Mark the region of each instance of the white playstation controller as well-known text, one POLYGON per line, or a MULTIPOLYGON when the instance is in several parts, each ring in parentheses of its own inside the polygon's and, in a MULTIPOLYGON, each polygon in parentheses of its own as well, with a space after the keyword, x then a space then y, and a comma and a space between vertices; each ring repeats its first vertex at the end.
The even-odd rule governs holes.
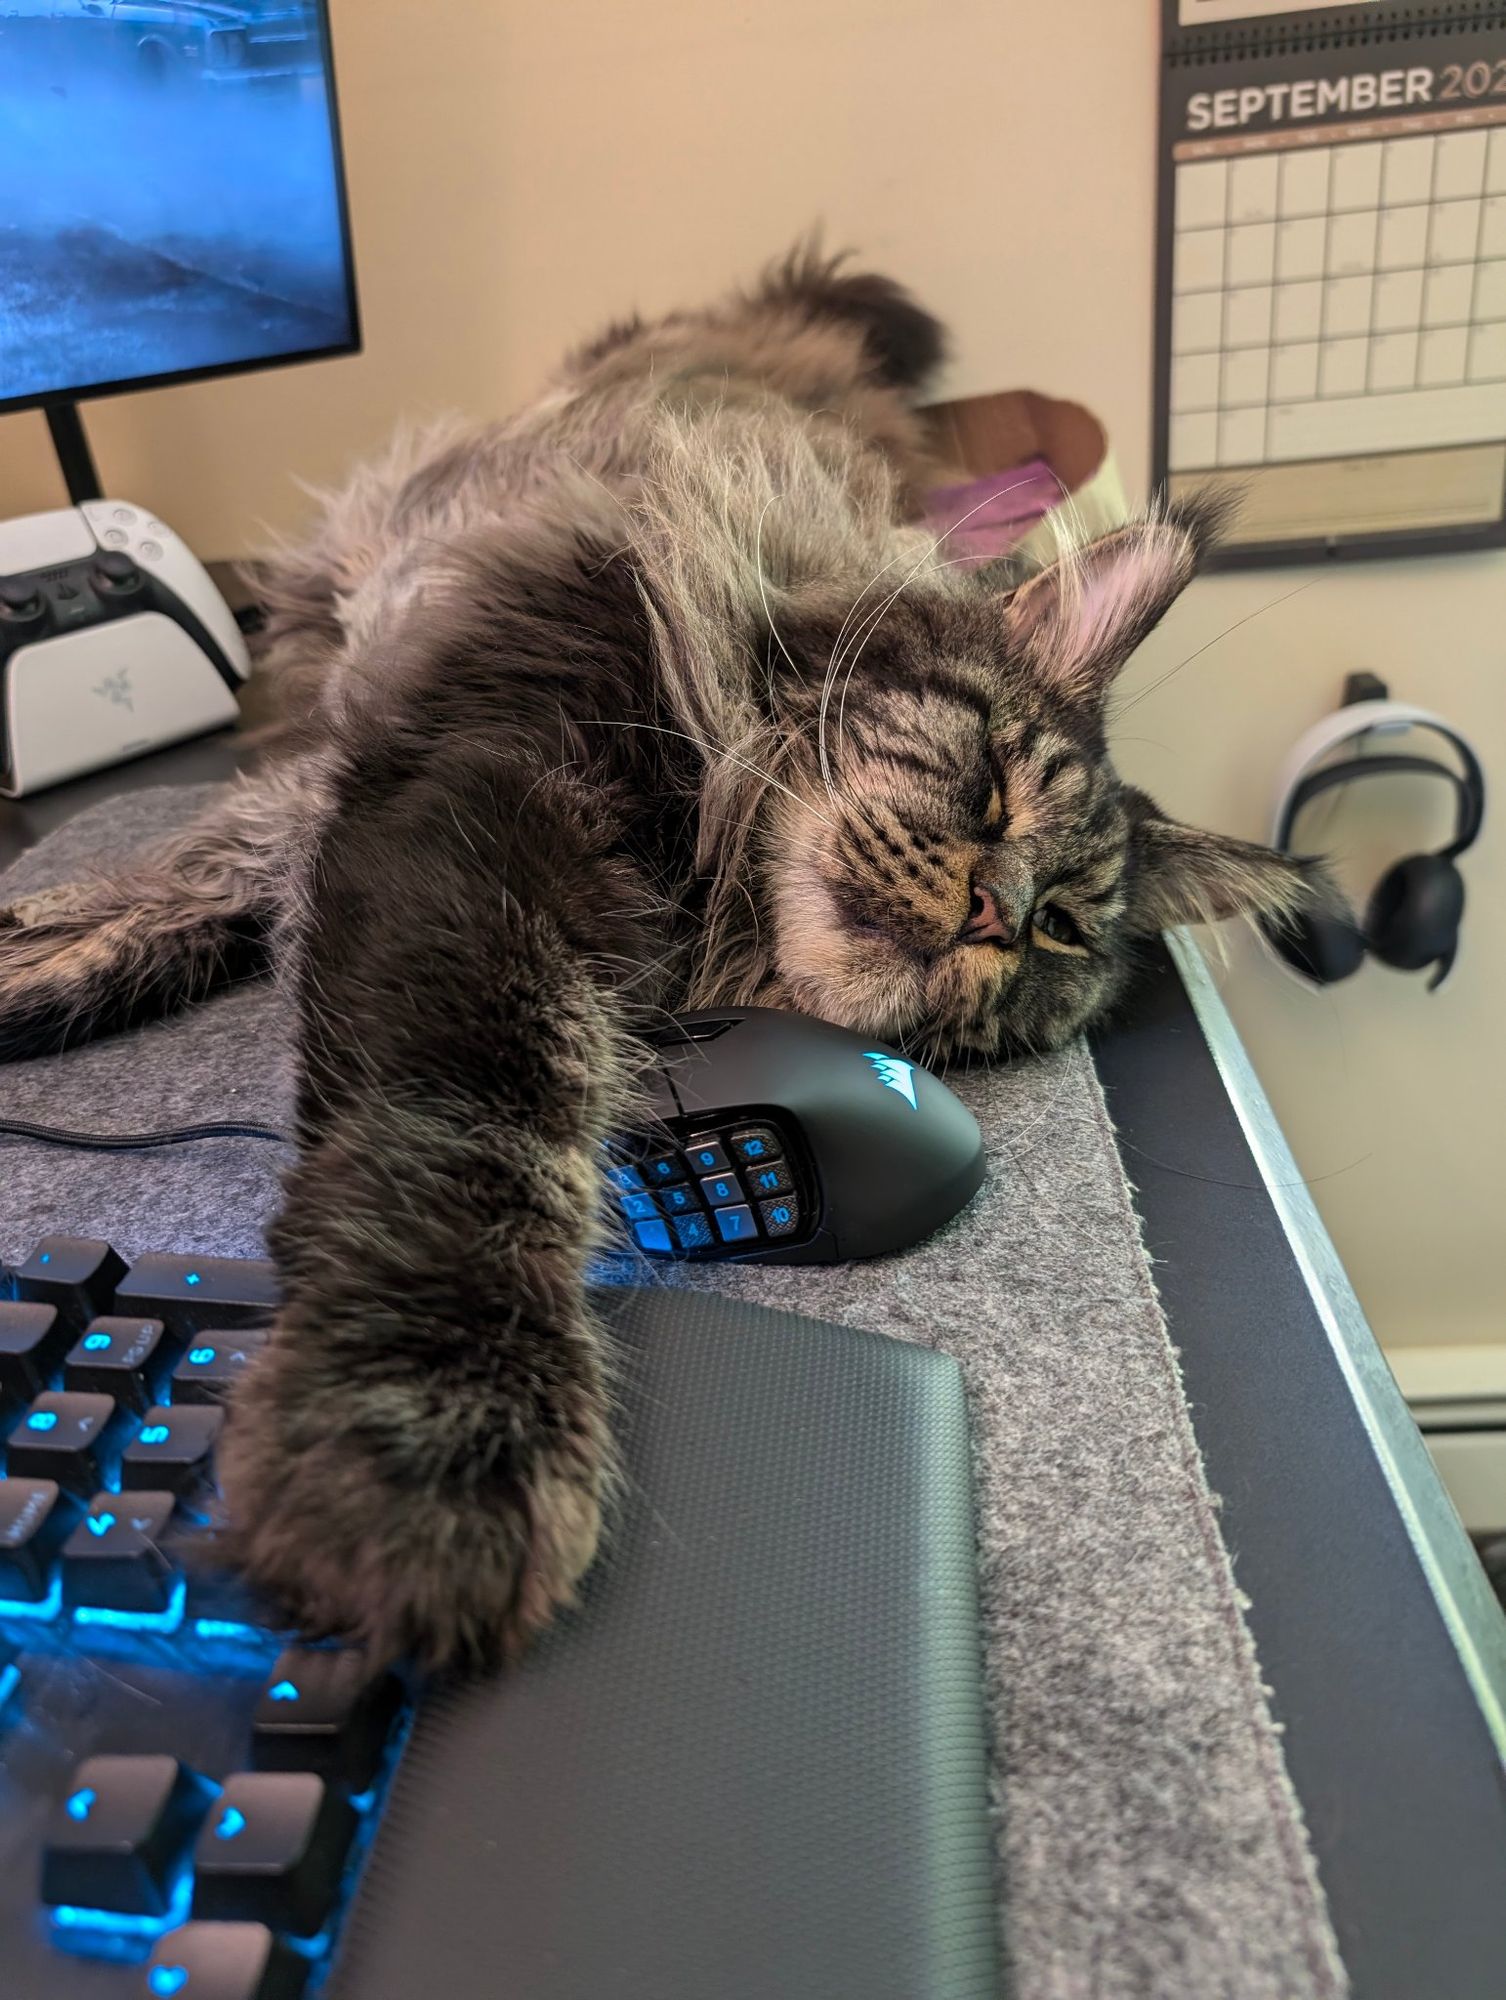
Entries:
POLYGON ((13 798, 235 722, 238 714, 237 692, 251 670, 244 639, 223 596, 180 538, 142 507, 101 499, 72 508, 0 523, 0 792, 13 798))

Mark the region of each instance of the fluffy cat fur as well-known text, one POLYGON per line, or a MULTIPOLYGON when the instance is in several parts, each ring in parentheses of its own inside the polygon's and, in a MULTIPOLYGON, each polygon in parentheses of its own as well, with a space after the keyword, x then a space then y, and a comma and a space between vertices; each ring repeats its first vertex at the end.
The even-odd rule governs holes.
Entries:
POLYGON ((147 1020, 277 961, 300 1014, 297 1156, 270 1239, 285 1299, 271 1343, 239 1393, 221 1457, 231 1545, 244 1570, 303 1627, 442 1662, 506 1661, 566 1602, 596 1547, 611 1469, 606 1372, 582 1274, 598 1229, 601 1142, 631 1119, 641 1028, 668 1006, 752 1001, 794 1007, 892 1039, 932 1060, 1050 1049, 1103 1015, 1123 988, 1140 941, 1172 922, 1291 910, 1320 889, 1310 865, 1174 822, 1117 777, 1105 753, 1104 706, 1114 675, 1197 570, 1215 523, 1198 506, 1167 507, 1028 576, 962 567, 908 518, 926 470, 914 395, 942 355, 941 329, 896 285, 802 251, 727 303, 609 330, 513 421, 410 438, 329 501, 315 533, 258 574, 286 728, 261 765, 191 828, 116 877, 75 884, 0 912, 0 1055, 23 1058, 147 1020))

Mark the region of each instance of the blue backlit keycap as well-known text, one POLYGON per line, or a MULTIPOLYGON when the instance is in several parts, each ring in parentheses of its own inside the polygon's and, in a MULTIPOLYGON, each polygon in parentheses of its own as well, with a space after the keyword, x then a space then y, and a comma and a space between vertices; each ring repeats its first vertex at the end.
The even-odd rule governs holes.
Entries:
POLYGON ((799 1201, 793 1194, 771 1200, 760 1201, 759 1206, 765 1232, 772 1238, 784 1237, 796 1233, 801 1226, 801 1213, 799 1201))
POLYGON ((607 1167, 607 1179, 620 1194, 644 1191, 645 1183, 642 1173, 638 1167, 631 1165, 615 1164, 607 1167))
POLYGON ((71 1338, 70 1330, 52 1305, 43 1302, 0 1301, 0 1398, 28 1401, 49 1386, 64 1358, 71 1338))
POLYGON ((723 1242, 729 1243, 756 1240, 758 1232, 756 1223, 751 1210, 745 1203, 736 1206, 719 1208, 714 1217, 723 1242))
POLYGON ((181 1495, 190 1492, 209 1478, 211 1456, 224 1422, 223 1411, 208 1405, 155 1406, 148 1411, 138 1433, 126 1447, 121 1460, 121 1485, 123 1490, 160 1490, 181 1495))
POLYGON ((256 1772, 231 1775, 204 1823, 194 1849, 195 1886, 193 1912, 198 1919, 261 1922, 276 1930, 306 1938, 321 1929, 336 1895, 356 1821, 352 1808, 317 1776, 306 1772, 256 1772))
POLYGON ((270 1262, 151 1253, 138 1259, 115 1287, 115 1312, 163 1320, 173 1337, 182 1339, 202 1328, 239 1328, 259 1325, 269 1318, 278 1298, 275 1276, 270 1262))
POLYGON ((123 1259, 103 1240, 49 1236, 41 1239, 28 1259, 15 1270, 15 1285, 18 1298, 53 1305, 69 1330, 79 1333, 93 1317, 109 1310, 113 1291, 127 1269, 123 1259))
POLYGON ((7 1445, 7 1472, 16 1477, 55 1480, 63 1489, 86 1498, 103 1484, 103 1472, 116 1426, 117 1406, 109 1395, 47 1392, 38 1397, 11 1430, 7 1445))
POLYGON ((191 1922, 165 1934, 154 1946, 137 1993, 153 2000, 255 2000, 299 2000, 306 1983, 309 1965, 262 1924, 191 1922))
POLYGON ((156 1386, 168 1364, 162 1321, 104 1317, 93 1320, 65 1358, 64 1385, 68 1391, 108 1394, 127 1409, 142 1413, 152 1404, 156 1386))
POLYGON ((220 1402, 265 1346, 266 1335, 253 1330, 219 1330, 197 1333, 172 1374, 172 1398, 174 1405, 220 1402))
POLYGON ((792 1192, 793 1180, 787 1167, 781 1163, 776 1162, 760 1166, 748 1166, 743 1175, 744 1183, 755 1196, 766 1197, 792 1192))
POLYGON ((705 1247, 713 1241, 711 1220, 702 1213, 675 1216, 673 1224, 680 1247, 687 1250, 705 1247))
POLYGON ((738 1160, 746 1164, 752 1164, 782 1157, 783 1147, 778 1136, 771 1128, 759 1126, 737 1130, 730 1136, 732 1149, 738 1160))
POLYGON ((659 1208, 672 1215, 694 1212, 700 1207, 699 1200, 695 1190, 692 1186, 682 1184, 660 1190, 657 1199, 659 1208))
POLYGON ((686 1147, 686 1155, 696 1176, 717 1173, 724 1173, 730 1171, 730 1162, 720 1142, 709 1135, 689 1141, 686 1147))
POLYGON ((653 1156, 644 1165, 643 1172, 649 1184, 655 1187, 664 1187, 683 1180, 688 1176, 684 1161, 675 1152, 653 1156))
POLYGON ((402 1697, 401 1685, 391 1672, 374 1672, 363 1650, 293 1647, 280 1654, 262 1691, 253 1720, 253 1759, 260 1770, 308 1770, 342 1782, 355 1792, 363 1791, 374 1777, 402 1697))
POLYGON ((721 1175, 714 1175, 701 1179, 700 1185, 705 1201, 714 1208, 743 1200, 743 1192, 735 1176, 728 1173, 721 1175))
POLYGON ((171 1492, 99 1493, 64 1545, 62 1556, 63 1601, 67 1606, 156 1615, 168 1610, 177 1580, 175 1565, 163 1545, 177 1503, 171 1492))
POLYGON ((646 1220, 658 1214, 659 1210, 654 1196, 647 1193, 628 1193, 619 1196, 619 1204, 625 1216, 632 1221, 646 1220))
POLYGON ((78 1500, 63 1492, 55 1480, 14 1478, 0 1479, 0 1599, 39 1604, 51 1590, 53 1561, 79 1515, 78 1500))
POLYGON ((662 1218, 637 1222, 633 1227, 633 1234, 640 1248, 652 1253, 669 1253, 673 1247, 668 1225, 662 1218))
POLYGON ((41 1893, 43 1902, 144 1916, 166 1915, 182 1856, 212 1795, 212 1788, 175 1758, 164 1755, 119 1756, 103 1755, 86 1759, 75 1768, 69 1788, 52 1813, 43 1852, 41 1893))

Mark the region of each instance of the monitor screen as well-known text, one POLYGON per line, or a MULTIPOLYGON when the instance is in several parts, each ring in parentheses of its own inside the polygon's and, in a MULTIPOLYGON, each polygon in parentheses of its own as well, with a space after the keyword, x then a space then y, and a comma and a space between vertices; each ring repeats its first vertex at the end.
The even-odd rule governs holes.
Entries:
POLYGON ((0 409, 348 351, 359 343, 325 6, 313 0, 0 0, 0 409))

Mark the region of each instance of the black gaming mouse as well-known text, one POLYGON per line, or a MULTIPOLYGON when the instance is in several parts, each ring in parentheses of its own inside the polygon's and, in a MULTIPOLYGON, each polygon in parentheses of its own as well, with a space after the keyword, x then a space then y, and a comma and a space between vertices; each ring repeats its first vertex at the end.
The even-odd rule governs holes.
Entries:
POLYGON ((923 1068, 870 1038, 794 1013, 749 1008, 686 1013, 651 1038, 660 1062, 647 1081, 657 1127, 647 1138, 615 1144, 608 1176, 637 1245, 650 1254, 682 1258, 798 1263, 864 1258, 902 1250, 929 1235, 964 1206, 982 1183, 985 1159, 978 1125, 954 1094, 923 1068))

